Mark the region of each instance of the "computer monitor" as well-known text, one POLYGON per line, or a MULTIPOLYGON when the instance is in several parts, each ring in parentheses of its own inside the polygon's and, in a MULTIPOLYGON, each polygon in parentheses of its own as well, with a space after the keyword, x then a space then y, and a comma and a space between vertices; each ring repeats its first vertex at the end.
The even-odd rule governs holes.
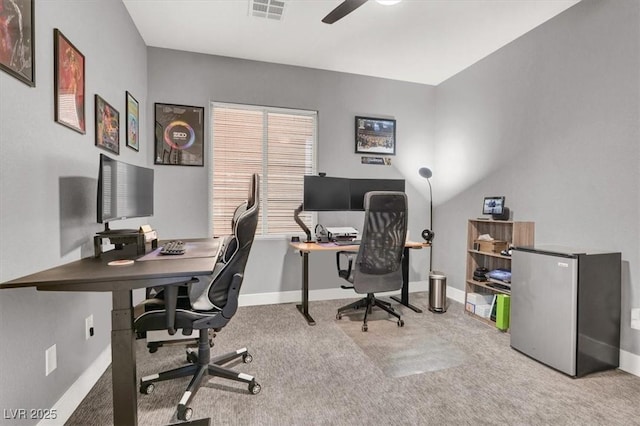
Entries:
POLYGON ((502 216, 505 211, 505 196, 492 196, 490 197, 485 197, 483 205, 483 214, 487 215, 498 216, 502 216))
POLYGON ((349 210, 349 179, 333 177, 306 175, 304 178, 304 186, 303 205, 305 211, 342 211, 349 210))
POLYGON ((396 191, 405 192, 405 180, 401 179, 350 179, 350 206, 349 210, 364 211, 364 197, 367 192, 374 191, 396 191))
MULTIPOLYGON (((101 154, 99 168, 97 199, 97 223, 108 223, 115 220, 131 218, 152 216, 154 212, 154 170, 121 162, 101 154)), ((105 225, 105 232, 109 226, 105 225)))

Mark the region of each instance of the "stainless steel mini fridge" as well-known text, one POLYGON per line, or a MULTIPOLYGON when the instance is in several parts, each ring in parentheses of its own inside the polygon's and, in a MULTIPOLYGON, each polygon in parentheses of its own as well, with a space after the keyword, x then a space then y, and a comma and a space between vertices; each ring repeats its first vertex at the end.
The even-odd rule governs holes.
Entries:
POLYGON ((533 247, 518 247, 513 250, 512 263, 510 337, 513 348, 539 361, 571 376, 579 377, 589 373, 619 367, 619 353, 621 296, 621 254, 597 252, 554 246, 537 246, 533 247))

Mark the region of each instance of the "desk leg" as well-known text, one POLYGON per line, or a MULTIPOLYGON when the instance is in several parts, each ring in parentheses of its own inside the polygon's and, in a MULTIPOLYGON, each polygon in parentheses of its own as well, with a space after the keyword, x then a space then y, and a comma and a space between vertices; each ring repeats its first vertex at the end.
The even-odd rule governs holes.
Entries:
POLYGON ((112 292, 112 329, 111 336, 112 358, 112 382, 113 404, 113 417, 114 425, 124 425, 137 426, 137 398, 135 341, 132 327, 133 323, 132 290, 118 290, 112 292))
POLYGON ((302 260, 302 304, 297 305, 297 309, 300 311, 307 321, 309 325, 316 325, 315 320, 310 316, 308 304, 309 300, 309 252, 301 252, 302 260))
POLYGON ((392 299, 409 308, 418 313, 422 313, 423 311, 415 306, 411 305, 409 301, 409 248, 405 246, 402 262, 402 269, 403 285, 401 291, 401 296, 400 300, 397 296, 391 296, 391 300, 392 299))

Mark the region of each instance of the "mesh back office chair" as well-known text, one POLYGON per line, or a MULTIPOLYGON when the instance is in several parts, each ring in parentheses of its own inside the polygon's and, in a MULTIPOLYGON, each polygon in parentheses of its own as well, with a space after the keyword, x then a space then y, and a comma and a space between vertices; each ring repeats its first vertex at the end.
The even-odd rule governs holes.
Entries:
POLYGON ((342 286, 342 288, 353 288, 357 293, 368 295, 362 299, 338 309, 336 319, 341 319, 343 311, 365 307, 365 312, 362 331, 368 331, 367 317, 374 305, 379 307, 398 319, 397 324, 401 327, 405 324, 399 313, 392 308, 390 303, 376 298, 373 293, 399 290, 402 286, 402 271, 401 264, 406 237, 407 227, 407 198, 405 192, 383 191, 373 191, 365 194, 364 206, 365 214, 362 236, 358 253, 342 251, 337 253, 336 259, 339 276, 353 284, 353 286, 342 286), (344 270, 341 265, 341 258, 348 259, 348 267, 344 270))
POLYGON ((171 335, 179 328, 188 331, 199 330, 198 352, 187 351, 187 360, 192 363, 172 370, 144 377, 140 381, 140 393, 151 394, 155 382, 188 376, 192 378, 177 408, 179 420, 189 420, 193 412, 189 405, 205 376, 210 375, 246 383, 251 394, 259 394, 260 386, 252 376, 221 367, 230 361, 241 357, 245 363, 251 362, 252 358, 246 348, 233 352, 211 358, 210 353, 209 330, 218 331, 226 326, 237 310, 239 294, 245 267, 254 238, 258 220, 259 202, 259 176, 255 173, 252 177, 248 200, 236 209, 233 220, 233 234, 225 239, 224 247, 210 277, 204 281, 196 277, 188 282, 189 310, 177 305, 177 297, 180 287, 184 288, 185 282, 180 282, 164 287, 164 299, 163 304, 140 315, 135 321, 136 333, 144 333, 151 330, 168 330, 171 335))

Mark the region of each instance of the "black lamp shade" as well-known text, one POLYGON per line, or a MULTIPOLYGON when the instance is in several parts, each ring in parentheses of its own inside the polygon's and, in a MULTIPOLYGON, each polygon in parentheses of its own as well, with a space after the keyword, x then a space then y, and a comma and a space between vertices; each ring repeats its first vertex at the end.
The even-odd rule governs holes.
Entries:
POLYGON ((419 174, 424 178, 428 179, 432 177, 432 171, 427 167, 421 167, 419 170, 419 174))

